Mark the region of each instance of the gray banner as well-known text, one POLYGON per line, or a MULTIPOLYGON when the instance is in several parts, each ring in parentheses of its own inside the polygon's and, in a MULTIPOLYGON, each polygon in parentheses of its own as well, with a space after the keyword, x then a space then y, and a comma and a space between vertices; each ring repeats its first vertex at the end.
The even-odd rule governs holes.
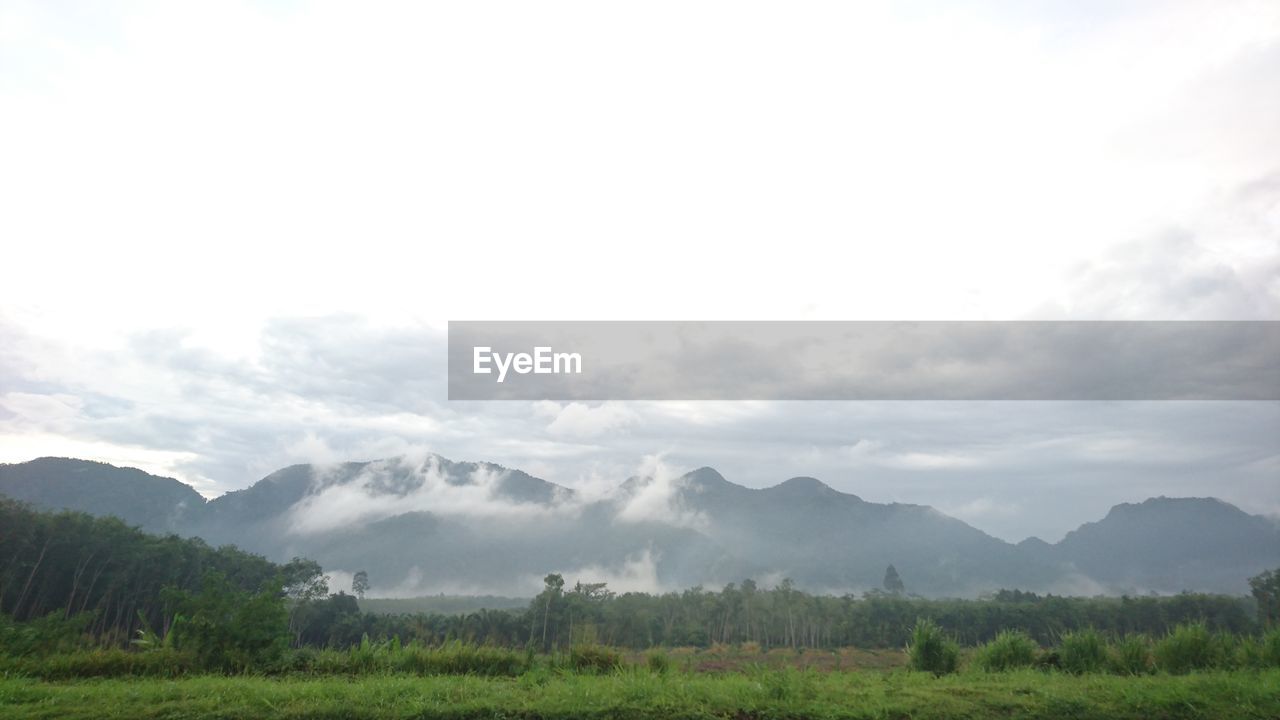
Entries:
POLYGON ((1271 400, 1280 400, 1280 321, 1079 322, 957 322, 653 321, 457 321, 448 323, 450 400, 1271 400))

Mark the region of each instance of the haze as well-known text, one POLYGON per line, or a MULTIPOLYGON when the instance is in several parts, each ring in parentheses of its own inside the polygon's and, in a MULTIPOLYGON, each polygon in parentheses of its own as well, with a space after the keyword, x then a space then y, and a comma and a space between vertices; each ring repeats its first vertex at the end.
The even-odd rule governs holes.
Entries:
POLYGON ((782 14, 744 3, 657 3, 642 13, 590 3, 435 5, 81 3, 5 2, 0 19, 0 462, 52 455, 98 459, 180 478, 213 497, 290 463, 365 460, 430 450, 458 460, 491 461, 584 491, 614 486, 657 457, 676 470, 712 465, 735 483, 761 488, 803 474, 869 500, 927 503, 1009 541, 1036 534, 1050 541, 1115 504, 1160 495, 1221 497, 1252 513, 1280 514, 1280 406, 1276 403, 450 403, 445 400, 443 322, 458 319, 1280 319, 1280 5, 1245 2, 807 4, 782 14))

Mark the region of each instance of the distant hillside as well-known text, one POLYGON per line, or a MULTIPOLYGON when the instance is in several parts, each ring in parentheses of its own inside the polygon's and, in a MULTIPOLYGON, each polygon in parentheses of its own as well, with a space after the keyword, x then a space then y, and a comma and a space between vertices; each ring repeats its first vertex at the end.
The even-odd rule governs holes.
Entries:
POLYGON ((1079 588, 1101 588, 1112 593, 1203 591, 1245 594, 1247 577, 1280 565, 1280 530, 1275 522, 1214 499, 1155 499, 1117 506, 1102 520, 1082 526, 1055 545, 1032 538, 1015 545, 1002 541, 927 506, 871 503, 804 476, 762 490, 738 486, 707 467, 676 478, 629 478, 604 498, 586 500, 570 489, 491 463, 462 463, 432 456, 322 466, 295 465, 275 472, 247 488, 207 502, 181 482, 94 462, 50 458, 0 467, 0 492, 44 508, 69 508, 118 517, 151 531, 199 536, 214 544, 235 544, 278 561, 306 555, 337 573, 368 572, 371 593, 518 596, 536 592, 546 572, 560 572, 570 581, 606 581, 616 589, 676 589, 700 585, 715 587, 749 578, 768 586, 790 577, 798 586, 824 592, 858 592, 879 587, 886 567, 894 564, 910 592, 927 596, 971 596, 1001 588, 1069 593, 1079 588))
POLYGON ((1234 506, 1213 498, 1174 498, 1158 497, 1136 504, 1115 505, 1103 520, 1085 524, 1070 533, 1055 547, 1058 557, 1071 564, 1083 574, 1110 587, 1130 589, 1134 592, 1188 586, 1231 587, 1243 572, 1247 577, 1280 564, 1280 538, 1275 521, 1246 513, 1234 506))
POLYGON ((185 532, 202 514, 205 499, 191 487, 175 479, 158 477, 133 468, 122 468, 103 463, 76 459, 46 457, 19 464, 0 464, 0 494, 46 509, 69 509, 102 516, 111 515, 153 533, 185 532))

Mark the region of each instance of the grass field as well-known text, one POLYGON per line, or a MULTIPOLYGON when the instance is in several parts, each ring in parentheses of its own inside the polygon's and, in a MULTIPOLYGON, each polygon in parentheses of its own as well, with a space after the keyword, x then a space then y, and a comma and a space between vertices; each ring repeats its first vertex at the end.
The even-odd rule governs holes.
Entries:
POLYGON ((790 669, 763 669, 717 674, 671 672, 658 675, 637 669, 602 676, 537 672, 514 678, 371 676, 355 678, 281 678, 202 676, 174 680, 124 679, 50 682, 18 678, 0 678, 0 717, 11 718, 513 718, 979 718, 1280 718, 1280 670, 1130 677, 1099 675, 1075 676, 1034 671, 988 674, 973 671, 940 678, 914 672, 819 672, 790 669))

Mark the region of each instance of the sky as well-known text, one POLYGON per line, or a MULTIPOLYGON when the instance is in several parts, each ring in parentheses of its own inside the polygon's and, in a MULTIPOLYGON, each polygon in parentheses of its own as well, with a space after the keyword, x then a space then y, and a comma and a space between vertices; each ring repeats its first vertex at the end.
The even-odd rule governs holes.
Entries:
POLYGON ((87 3, 0 0, 0 463, 58 454, 131 465, 189 482, 209 497, 246 485, 287 463, 382 457, 426 448, 456 460, 489 460, 579 489, 615 485, 657 457, 675 468, 717 467, 729 480, 757 488, 807 474, 868 500, 928 503, 1009 541, 1035 534, 1051 541, 1116 504, 1156 495, 1221 497, 1252 512, 1280 514, 1280 407, 1275 403, 450 403, 444 393, 447 320, 1029 320, 1280 320, 1280 6, 1273 2, 673 3, 87 3))

